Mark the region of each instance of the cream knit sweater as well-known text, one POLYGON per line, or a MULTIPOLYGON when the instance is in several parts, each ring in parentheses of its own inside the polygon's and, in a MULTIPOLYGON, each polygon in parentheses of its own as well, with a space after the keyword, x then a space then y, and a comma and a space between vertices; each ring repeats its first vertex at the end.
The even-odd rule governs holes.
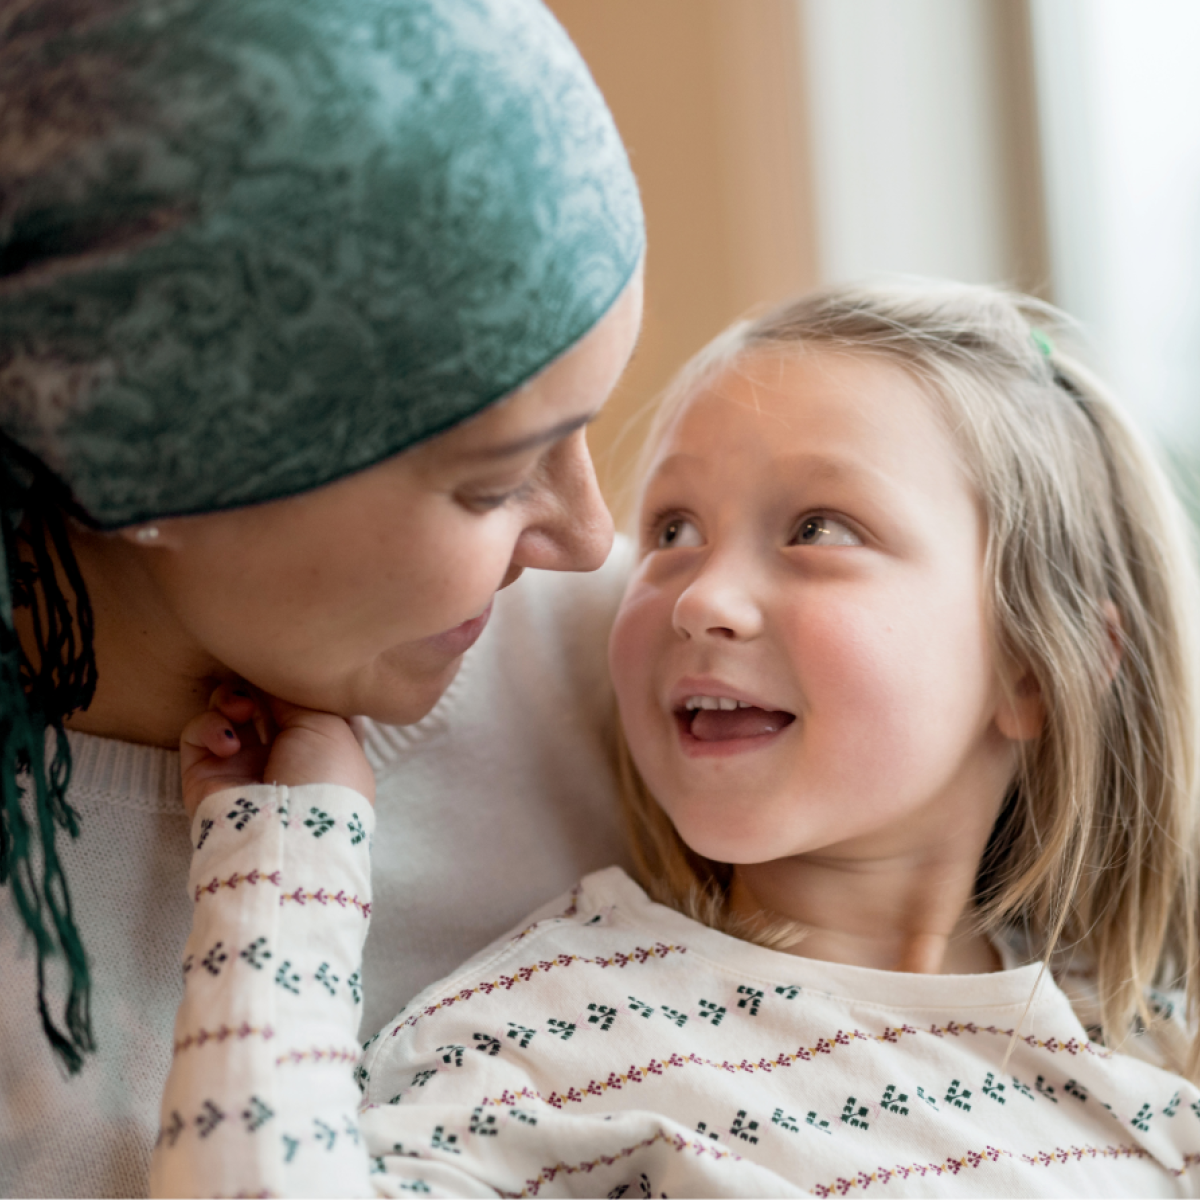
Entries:
MULTIPOLYGON (((606 633, 623 584, 630 548, 620 542, 607 566, 593 575, 528 574, 498 597, 491 624, 434 713, 413 728, 370 727, 366 747, 378 778, 374 922, 361 973, 367 994, 364 1027, 373 1030, 412 996, 586 871, 621 859, 623 852, 613 805, 613 781, 606 747, 612 703, 604 663, 606 633)), ((92 966, 97 1049, 77 1078, 62 1078, 40 1030, 36 1011, 32 953, 6 893, 0 893, 0 1194, 8 1196, 125 1196, 145 1194, 163 1084, 171 1059, 172 1024, 182 991, 179 961, 193 913, 184 889, 191 857, 175 752, 72 734, 74 770, 70 799, 81 815, 82 837, 62 849, 76 914, 92 966)))

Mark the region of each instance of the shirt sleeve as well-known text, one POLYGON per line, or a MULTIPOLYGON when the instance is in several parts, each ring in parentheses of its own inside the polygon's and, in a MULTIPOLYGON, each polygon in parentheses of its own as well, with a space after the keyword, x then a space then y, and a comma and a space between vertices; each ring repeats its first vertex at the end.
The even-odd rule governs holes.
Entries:
MULTIPOLYGON (((172 1064, 166 1085, 150 1180, 152 1196, 371 1196, 376 1195, 493 1196, 496 1164, 476 1152, 434 1163, 406 1154, 394 1136, 375 1144, 360 1126, 360 1088, 367 1078, 356 1037, 361 1015, 361 958, 371 912, 369 848, 375 812, 362 795, 335 785, 258 786, 215 793, 201 804, 192 825, 193 859, 188 882, 194 921, 183 960, 184 994, 176 1019, 172 1064)), ((454 1117, 469 1120, 472 1106, 458 1105, 454 1117)))
POLYGON ((183 963, 184 993, 175 1024, 173 1059, 165 1090, 151 1176, 152 1196, 238 1195, 362 1196, 374 1193, 358 1124, 357 1033, 361 1011, 361 959, 371 911, 369 848, 375 813, 365 797, 342 786, 319 784, 293 788, 261 785, 218 792, 203 801, 192 823, 193 859, 188 884, 195 911, 183 963))

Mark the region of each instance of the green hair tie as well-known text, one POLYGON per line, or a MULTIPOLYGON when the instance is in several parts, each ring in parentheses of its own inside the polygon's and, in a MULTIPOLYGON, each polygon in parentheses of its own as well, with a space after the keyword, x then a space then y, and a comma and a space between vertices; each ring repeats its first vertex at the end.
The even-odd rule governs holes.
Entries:
POLYGON ((1044 358, 1049 359, 1052 357, 1055 348, 1052 339, 1041 329, 1037 327, 1031 327, 1030 332, 1031 339, 1039 352, 1044 358))

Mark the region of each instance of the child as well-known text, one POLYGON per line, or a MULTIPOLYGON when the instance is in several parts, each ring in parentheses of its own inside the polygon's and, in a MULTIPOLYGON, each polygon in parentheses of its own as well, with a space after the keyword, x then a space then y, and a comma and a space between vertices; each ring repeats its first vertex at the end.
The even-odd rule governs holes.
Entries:
POLYGON ((1096 382, 1049 341, 1053 310, 987 288, 918 285, 826 289, 726 332, 685 371, 661 408, 645 454, 637 566, 612 635, 610 659, 627 745, 628 799, 645 892, 615 868, 597 874, 416 1000, 358 1052, 353 1040, 368 895, 369 786, 349 730, 334 718, 274 708, 280 735, 269 749, 242 748, 258 701, 224 692, 184 739, 185 792, 193 805, 195 916, 154 1179, 160 1193, 543 1195, 963 1195, 1195 1195, 1200 1175, 1196 970, 1197 593, 1184 518, 1160 472, 1096 382))

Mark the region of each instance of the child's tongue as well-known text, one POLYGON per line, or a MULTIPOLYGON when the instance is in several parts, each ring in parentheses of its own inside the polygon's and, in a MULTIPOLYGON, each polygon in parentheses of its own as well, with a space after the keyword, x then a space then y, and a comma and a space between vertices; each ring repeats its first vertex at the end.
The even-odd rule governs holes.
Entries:
POLYGON ((692 736, 702 741, 720 741, 754 737, 774 733, 778 731, 794 720, 793 714, 781 711, 768 711, 754 707, 729 710, 700 709, 695 712, 690 729, 692 736))

